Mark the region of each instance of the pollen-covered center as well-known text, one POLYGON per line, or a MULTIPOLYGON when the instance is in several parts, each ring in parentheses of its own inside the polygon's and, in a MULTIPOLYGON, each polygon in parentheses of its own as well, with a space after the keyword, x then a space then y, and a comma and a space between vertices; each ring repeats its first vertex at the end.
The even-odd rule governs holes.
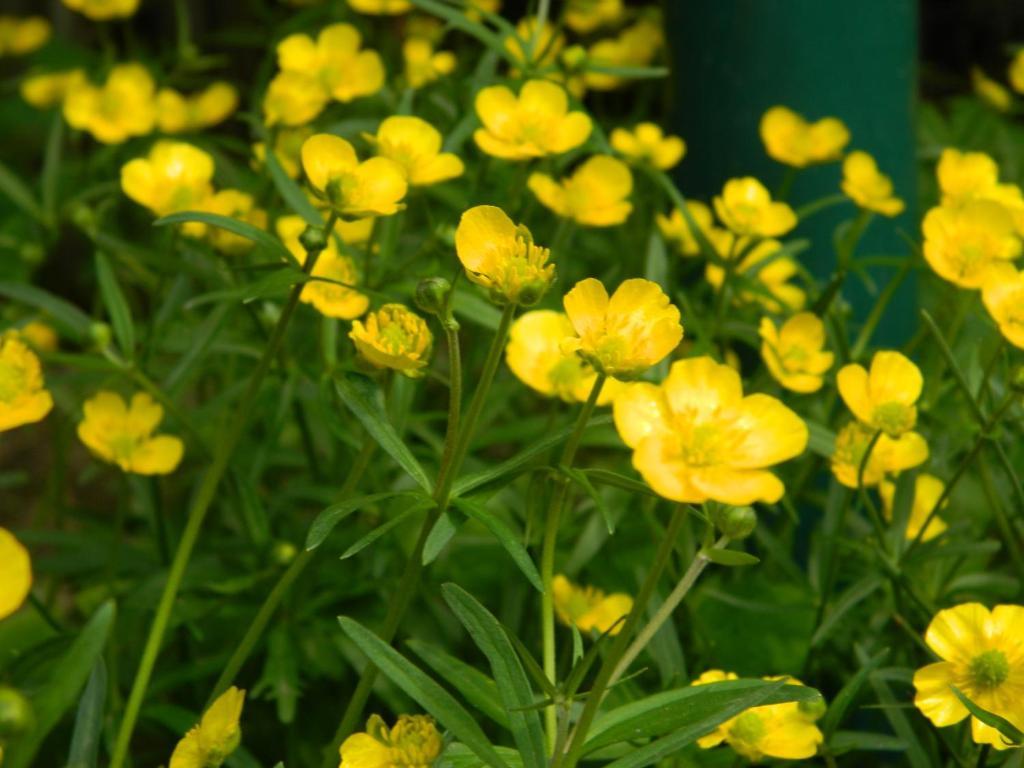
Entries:
POLYGON ((766 728, 764 723, 760 716, 755 712, 751 711, 747 711, 737 717, 732 724, 729 730, 731 737, 736 740, 751 745, 755 745, 762 739, 766 732, 766 728))
POLYGON ((1002 651, 993 649, 982 653, 974 657, 971 661, 968 668, 968 674, 971 682, 974 687, 981 690, 989 690, 997 687, 1006 681, 1010 673, 1009 663, 1006 656, 1002 651))
POLYGON ((891 436, 897 436, 912 428, 916 422, 916 410, 914 406, 896 402, 890 402, 877 406, 873 413, 873 422, 886 433, 891 436))

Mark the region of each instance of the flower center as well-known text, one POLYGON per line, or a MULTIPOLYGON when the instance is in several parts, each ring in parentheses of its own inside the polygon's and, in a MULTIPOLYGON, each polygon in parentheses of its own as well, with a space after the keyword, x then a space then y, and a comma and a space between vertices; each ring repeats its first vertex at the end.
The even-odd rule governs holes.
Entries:
POLYGON ((1003 651, 993 649, 982 653, 974 657, 969 664, 968 673, 972 684, 977 688, 983 690, 991 690, 1005 682, 1009 675, 1009 663, 1003 651))
POLYGON ((896 436, 912 428, 916 421, 916 409, 912 406, 908 406, 903 403, 891 402, 877 406, 873 413, 873 421, 881 429, 890 436, 896 436))
POLYGON ((9 403, 25 391, 27 387, 27 378, 24 369, 20 366, 0 360, 0 402, 9 403))
POLYGON ((738 716, 733 723, 729 730, 730 736, 736 740, 751 745, 756 745, 765 734, 766 729, 764 723, 759 715, 752 711, 747 711, 738 716))

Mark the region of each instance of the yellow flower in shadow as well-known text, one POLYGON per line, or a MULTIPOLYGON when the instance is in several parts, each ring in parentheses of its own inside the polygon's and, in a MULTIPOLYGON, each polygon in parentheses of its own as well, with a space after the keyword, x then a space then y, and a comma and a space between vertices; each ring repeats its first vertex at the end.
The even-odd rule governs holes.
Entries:
POLYGON ((127 18, 135 13, 139 5, 139 0, 62 0, 65 6, 72 10, 76 11, 95 21, 106 21, 118 18, 127 18))
POLYGON ((820 318, 809 312, 803 312, 788 318, 779 329, 769 317, 763 317, 760 323, 759 334, 762 341, 761 356, 772 377, 787 389, 800 393, 813 393, 820 389, 824 381, 824 374, 833 366, 834 354, 824 350, 826 337, 824 325, 820 318))
POLYGON ((74 128, 87 131, 98 141, 109 144, 119 144, 134 136, 140 136, 150 133, 155 126, 156 118, 155 84, 147 69, 139 64, 130 63, 113 66, 103 86, 97 86, 85 79, 73 81, 66 94, 63 105, 63 112, 66 120, 74 128))
POLYGON ((21 18, 5 15, 0 15, 0 57, 26 55, 40 48, 50 39, 52 32, 52 26, 46 18, 39 16, 21 18))
POLYGON ((401 203, 407 191, 407 183, 403 167, 391 159, 376 157, 360 162, 352 145, 342 138, 328 134, 315 134, 303 144, 301 152, 303 168, 313 191, 341 216, 353 218, 392 215, 405 206, 401 203))
POLYGON ((427 186, 456 178, 464 173, 464 164, 456 154, 441 152, 442 134, 428 122, 415 116, 392 116, 382 121, 375 135, 365 135, 376 147, 378 156, 393 160, 401 167, 409 184, 413 186, 427 186))
POLYGON ((721 195, 714 198, 713 202, 716 213, 723 224, 736 234, 742 236, 777 237, 785 234, 796 226, 797 220, 793 210, 786 203, 773 201, 767 189, 754 177, 744 177, 727 181, 721 195))
MULTIPOLYGON (((926 521, 932 513, 943 494, 946 485, 938 477, 922 472, 915 479, 915 486, 911 509, 905 531, 905 537, 909 540, 916 539, 926 521)), ((879 493, 883 502, 883 508, 886 518, 891 521, 893 516, 893 506, 896 490, 895 483, 884 479, 879 486, 879 493)), ((929 540, 943 533, 947 527, 946 523, 936 515, 931 520, 922 537, 923 542, 929 540)))
POLYGON ((239 723, 245 699, 245 691, 232 686, 217 698, 203 715, 200 723, 192 728, 178 743, 172 755, 169 768, 208 768, 220 766, 229 755, 237 749, 241 738, 241 732, 239 723))
POLYGON ((374 94, 384 86, 385 73, 381 57, 376 51, 361 49, 362 39, 358 30, 350 24, 338 23, 323 28, 315 41, 309 35, 298 33, 290 35, 280 42, 277 47, 278 64, 282 73, 298 73, 313 78, 330 98, 343 102, 349 102, 357 98, 374 94))
POLYGON ((361 356, 375 367, 393 369, 411 378, 421 377, 429 363, 433 344, 433 336, 425 320, 402 304, 385 304, 379 309, 368 314, 364 321, 354 320, 349 335, 361 356))
POLYGON ((612 131, 610 138, 611 146, 622 155, 636 162, 646 163, 660 170, 669 170, 679 163, 685 154, 686 148, 685 142, 677 136, 665 135, 661 127, 651 122, 638 123, 632 130, 617 128, 612 131))
POLYGON ((40 421, 49 413, 53 406, 52 396, 45 386, 41 365, 38 357, 16 331, 0 335, 0 433, 20 426, 40 421))
POLYGON ((1016 223, 1010 210, 1002 204, 989 199, 975 199, 956 207, 941 206, 933 208, 926 214, 922 226, 924 236, 923 253, 928 264, 940 277, 963 288, 978 289, 986 282, 994 267, 1017 258, 1023 249, 1016 231, 1016 223))
POLYGON ((438 758, 443 747, 443 741, 432 718, 424 715, 400 715, 395 725, 389 729, 382 718, 374 714, 368 719, 365 732, 355 733, 346 738, 340 748, 340 768, 430 768, 438 758))
POLYGON ((30 592, 33 580, 29 552, 10 531, 0 525, 0 586, 0 621, 16 612, 24 602, 30 592))
MULTIPOLYGON (((701 253, 700 245, 686 218, 679 209, 673 209, 668 217, 661 214, 656 214, 656 223, 665 239, 675 244, 683 256, 695 256, 701 253)), ((713 226, 713 219, 711 209, 704 203, 698 201, 686 200, 686 206, 691 217, 699 230, 707 237, 713 226)))
POLYGON ((557 84, 541 80, 530 80, 523 85, 518 96, 505 86, 497 85, 484 88, 476 95, 475 108, 483 126, 475 131, 474 140, 481 150, 492 156, 512 160, 523 160, 566 152, 579 146, 590 136, 592 125, 590 117, 582 111, 570 111, 566 91, 557 84))
POLYGON ((633 598, 624 593, 615 593, 608 595, 593 586, 579 586, 572 583, 563 574, 556 574, 552 582, 552 598, 555 612, 561 622, 569 626, 575 626, 582 632, 595 631, 602 634, 606 632, 613 636, 618 634, 622 627, 624 620, 633 608, 633 598))
POLYGON ((883 433, 878 437, 866 463, 864 459, 877 431, 856 421, 851 421, 837 434, 830 464, 833 474, 840 483, 849 488, 857 489, 861 464, 864 463, 863 486, 868 487, 877 485, 888 477, 897 475, 903 471, 923 464, 929 458, 929 448, 925 439, 918 432, 908 431, 895 440, 883 433))
POLYGON ((923 379, 919 368, 901 353, 893 351, 878 351, 871 360, 870 371, 858 364, 848 364, 838 371, 837 382, 839 392, 846 404, 861 423, 874 430, 880 430, 890 437, 896 438, 915 427, 917 419, 916 402, 920 396, 923 385, 923 379))
POLYGON ((1024 271, 1018 271, 1008 264, 992 270, 982 287, 982 297, 984 305, 1005 339, 1018 348, 1024 349, 1024 271))
POLYGON ((879 172, 877 165, 873 157, 862 151, 856 151, 849 154, 843 162, 843 178, 841 182, 841 190, 861 208, 879 213, 888 217, 896 216, 904 210, 904 202, 893 194, 893 186, 889 177, 879 172))
POLYGON ((632 190, 633 180, 628 167, 620 161, 609 156, 597 155, 586 160, 568 177, 558 181, 545 174, 537 172, 530 174, 528 186, 542 204, 559 216, 570 219, 583 226, 603 227, 621 224, 629 215, 633 207, 628 198, 632 190))
POLYGON ((97 393, 83 404, 84 419, 78 424, 77 432, 80 439, 98 458, 116 465, 125 472, 146 475, 168 474, 174 471, 182 459, 184 448, 182 441, 174 436, 153 433, 163 418, 163 408, 146 393, 136 393, 129 404, 117 393, 103 390, 97 393))
POLYGON ((402 50, 405 68, 405 76, 409 86, 414 89, 418 89, 447 75, 454 71, 457 62, 454 54, 449 51, 435 51, 433 45, 430 40, 420 37, 412 37, 404 41, 402 50))
POLYGON ((760 122, 760 135, 768 155, 779 162, 798 168, 838 160, 850 138, 850 133, 842 121, 834 117, 826 117, 811 123, 798 113, 784 106, 774 106, 765 112, 760 122))
POLYGON ((167 133, 198 131, 217 125, 232 115, 238 106, 238 93, 234 86, 226 82, 216 82, 194 95, 185 95, 175 90, 168 88, 161 89, 156 95, 157 123, 160 131, 167 133))

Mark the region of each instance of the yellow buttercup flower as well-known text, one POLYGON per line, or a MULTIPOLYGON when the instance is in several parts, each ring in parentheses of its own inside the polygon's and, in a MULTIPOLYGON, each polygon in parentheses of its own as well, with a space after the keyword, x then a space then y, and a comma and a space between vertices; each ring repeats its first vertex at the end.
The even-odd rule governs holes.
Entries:
POLYGON ((304 125, 317 117, 327 104, 329 96, 317 79, 307 73, 290 71, 278 73, 270 82, 263 101, 263 111, 268 128, 279 124, 292 127, 304 125))
POLYGON ((411 378, 421 377, 429 362, 433 344, 433 336, 425 320, 402 304, 384 304, 380 309, 366 315, 365 322, 354 320, 349 335, 361 357, 376 367, 393 369, 411 378))
POLYGON ((315 134, 304 143, 301 150, 302 164, 307 178, 315 194, 341 215, 355 218, 392 215, 405 206, 400 202, 405 196, 408 187, 403 167, 393 160, 383 157, 376 157, 360 162, 352 145, 342 138, 328 134, 315 134))
POLYGON ((375 135, 365 135, 375 145, 378 156, 390 159, 397 163, 404 172, 408 183, 413 186, 423 186, 435 184, 461 176, 464 171, 464 164, 456 154, 441 152, 442 134, 425 120, 414 116, 392 116, 382 121, 375 135))
POLYGON ((936 727, 946 727, 960 722, 970 716, 973 741, 1002 750, 1009 746, 998 731, 972 716, 949 687, 954 685, 968 698, 980 707, 1009 721, 1019 729, 1024 728, 1024 696, 1021 692, 1024 670, 1024 607, 1015 605, 999 605, 991 610, 978 603, 969 603, 939 611, 932 620, 925 634, 925 641, 941 660, 919 669, 914 674, 913 682, 916 692, 914 704, 936 727))
POLYGON ((349 6, 357 12, 370 15, 398 15, 406 13, 413 7, 409 0, 348 0, 349 6))
MULTIPOLYGON (((256 207, 253 195, 234 189, 225 189, 217 192, 208 198, 199 206, 199 210, 232 218, 249 223, 261 229, 266 229, 267 215, 265 211, 256 207)), ((253 245, 252 241, 220 227, 209 227, 208 236, 211 243, 217 250, 230 255, 237 255, 250 251, 253 245)))
POLYGON ((420 88, 454 71, 456 64, 456 57, 451 51, 435 51, 431 41, 422 37, 411 37, 404 42, 402 50, 405 67, 405 76, 409 87, 415 89, 420 88))
POLYGON ((565 24, 574 31, 583 34, 589 33, 600 27, 614 24, 624 15, 624 8, 622 0, 568 0, 564 14, 565 24))
MULTIPOLYGON (((938 478, 925 472, 916 476, 913 500, 905 534, 908 541, 916 538, 942 496, 946 485, 938 478)), ((882 499, 884 512, 887 519, 891 521, 893 516, 893 505, 896 489, 895 483, 884 479, 879 486, 879 493, 882 499)), ((921 539, 926 541, 940 535, 947 527, 944 521, 936 515, 931 520, 921 539)))
POLYGON ((1012 105, 1013 97, 1009 90, 1000 83, 988 77, 980 67, 974 66, 971 70, 971 81, 973 90, 979 98, 990 106, 1001 112, 1008 112, 1012 105))
POLYGON ((59 344, 59 339, 55 330, 48 324, 38 320, 32 320, 17 330, 20 335, 31 347, 38 351, 49 352, 57 351, 59 344))
POLYGON ((477 20, 482 17, 482 11, 493 14, 496 14, 500 12, 502 4, 501 0, 466 0, 465 15, 469 18, 477 20))
POLYGON ((762 318, 758 332, 762 341, 761 356, 772 377, 788 390, 801 393, 817 392, 823 384, 825 373, 833 366, 834 354, 824 350, 826 337, 824 325, 820 318, 808 311, 791 316, 779 329, 769 317, 762 318))
POLYGON ((862 151, 854 151, 847 156, 843 164, 843 178, 841 184, 842 191, 860 207, 890 217, 896 216, 904 210, 904 204, 901 199, 893 195, 893 186, 889 177, 879 172, 877 165, 873 157, 862 151))
POLYGON ((125 18, 133 15, 138 8, 139 0, 62 0, 65 6, 82 14, 95 21, 105 21, 117 18, 125 18))
MULTIPOLYGON (((364 314, 369 306, 369 299, 355 288, 360 281, 356 265, 350 257, 339 249, 335 237, 330 237, 325 248, 319 255, 310 276, 319 279, 306 282, 300 295, 300 301, 311 305, 325 316, 351 320, 364 314)), ((278 218, 276 228, 280 239, 301 264, 305 263, 308 254, 299 239, 307 225, 301 216, 292 215, 278 218)), ((357 242, 364 229, 351 233, 336 224, 335 233, 340 235, 345 243, 357 242)), ((361 240, 369 236, 367 231, 361 240)))
POLYGON ((16 612, 24 602, 30 591, 32 584, 31 560, 27 550, 10 531, 0 525, 0 621, 16 612))
MULTIPOLYGON (((313 133, 312 128, 300 126, 295 128, 286 128, 277 131, 274 142, 273 152, 280 166, 290 178, 297 179, 301 171, 301 147, 313 133)), ((253 143, 253 152, 258 168, 265 162, 266 150, 264 142, 253 143)))
POLYGON ((83 404, 84 417, 76 429, 80 439, 99 459, 118 465, 123 471, 143 475, 167 474, 173 472, 182 459, 184 448, 182 441, 173 435, 153 434, 163 417, 163 408, 144 392, 134 394, 129 405, 119 394, 108 391, 100 391, 83 404))
MULTIPOLYGON (((567 316, 563 313, 552 310, 535 310, 522 315, 511 325, 506 353, 506 362, 514 374, 528 386, 546 396, 556 396, 567 402, 583 402, 588 398, 597 376, 594 368, 573 352, 566 352, 562 347, 563 340, 574 335, 575 331, 567 316)), ((608 378, 602 389, 596 404, 604 405, 612 401, 619 390, 619 382, 608 378)))
POLYGON ((1001 204, 1009 210, 1017 222, 1018 231, 1024 231, 1024 194, 1016 184, 998 183, 999 169, 992 157, 980 152, 961 152, 951 147, 943 150, 936 168, 936 176, 942 194, 941 203, 943 207, 956 208, 977 200, 988 200, 1001 204))
POLYGON ((1008 80, 1011 86, 1016 92, 1024 94, 1024 49, 1017 52, 1008 67, 1008 80))
POLYGON ((514 34, 505 38, 504 47, 517 61, 524 64, 528 63, 534 66, 542 66, 554 64, 565 45, 565 37, 547 20, 538 32, 535 15, 520 20, 516 26, 514 34))
POLYGON ((346 738, 340 748, 340 768, 429 768, 438 758, 444 744, 432 717, 422 715, 400 715, 395 725, 389 729, 381 717, 374 715, 367 720, 366 731, 353 734, 346 738))
POLYGON ((45 387, 40 361, 35 353, 16 332, 0 335, 0 433, 23 425, 41 421, 53 408, 53 397, 45 387))
POLYGON ((218 768, 230 754, 237 749, 241 738, 240 719, 245 697, 245 691, 232 686, 217 698, 203 715, 200 723, 192 728, 178 743, 172 755, 169 768, 218 768))
MULTIPOLYGON (((758 303, 770 312, 780 313, 784 311, 797 312, 804 308, 807 298, 805 290, 790 282, 798 273, 797 261, 789 254, 779 255, 782 245, 779 241, 772 239, 761 240, 752 246, 749 238, 736 238, 732 233, 716 228, 706 233, 718 253, 725 259, 736 259, 742 257, 733 270, 738 275, 754 272, 753 278, 763 289, 741 288, 736 293, 737 302, 758 303)), ((716 290, 721 290, 725 279, 725 269, 717 263, 709 262, 705 268, 705 277, 716 290)))
MULTIPOLYGON (((678 209, 673 209, 669 217, 656 214, 656 222, 662 234, 667 240, 676 244, 682 255, 687 256, 697 256, 701 251, 700 245, 682 212, 678 209)), ((703 202, 687 200, 686 206, 694 222, 705 236, 710 232, 713 226, 712 210, 703 202)))
POLYGON ((634 450, 633 465, 657 494, 679 502, 702 503, 711 499, 736 506, 758 502, 775 503, 784 495, 784 485, 768 468, 801 454, 807 446, 808 431, 804 421, 777 399, 761 394, 744 396, 739 373, 730 366, 717 363, 708 356, 676 361, 661 386, 644 382, 631 384, 614 401, 614 424, 625 443, 634 450))
MULTIPOLYGON (((664 35, 660 21, 653 17, 646 17, 621 32, 615 37, 599 40, 588 48, 586 57, 589 65, 600 67, 640 67, 649 65, 664 44, 664 35)), ((586 87, 602 91, 613 90, 631 82, 628 78, 588 67, 583 76, 586 87)))
POLYGON ((614 377, 628 379, 634 378, 672 353, 684 336, 679 311, 657 283, 639 278, 624 280, 610 297, 602 283, 594 278, 587 278, 577 283, 564 297, 563 305, 576 334, 562 343, 565 351, 574 351, 601 373, 614 377))
POLYGON ((1008 265, 1004 268, 993 270, 982 289, 982 300, 989 314, 998 326, 1001 334, 1012 344, 1024 350, 1024 271, 1019 272, 1008 265))
MULTIPOLYGON (((121 170, 121 188, 128 197, 147 208, 157 216, 163 216, 180 211, 201 209, 212 194, 213 158, 204 151, 188 143, 163 140, 155 143, 146 157, 135 158, 124 165, 121 170)), ((191 235, 200 236, 205 232, 205 226, 189 222, 184 230, 191 235)))
POLYGON ((616 593, 607 595, 599 589, 589 586, 584 587, 573 584, 563 574, 556 574, 552 582, 552 598, 555 612, 560 621, 570 626, 575 626, 582 632, 595 631, 602 634, 606 632, 613 636, 620 632, 625 618, 632 611, 633 599, 626 593, 616 593))
POLYGON ((646 163, 660 170, 669 170, 679 163, 685 154, 686 148, 685 142, 677 136, 666 136, 660 126, 654 123, 643 122, 636 125, 632 131, 618 127, 612 131, 610 138, 611 145, 617 152, 634 161, 646 163))
POLYGON ((155 84, 147 69, 139 64, 121 64, 112 68, 103 86, 96 86, 84 79, 73 83, 66 94, 63 105, 64 117, 73 128, 87 131, 98 141, 109 144, 119 144, 134 136, 141 136, 152 132, 156 121, 155 84))
POLYGON ((462 213, 455 235, 456 253, 470 280, 488 289, 492 299, 500 303, 510 303, 528 306, 539 301, 555 278, 555 266, 549 263, 550 250, 534 243, 531 233, 523 224, 516 225, 500 208, 492 206, 477 206, 462 213))
POLYGON ((773 201, 767 189, 754 177, 744 177, 727 181, 721 195, 714 198, 713 202, 715 211, 722 223, 737 235, 772 237, 784 235, 796 226, 797 220, 793 211, 787 203, 773 201))
POLYGON ((875 430, 880 430, 890 437, 896 438, 915 427, 917 419, 916 402, 920 396, 924 384, 920 369, 910 360, 899 352, 891 351, 878 351, 872 359, 869 371, 859 364, 849 364, 840 369, 837 376, 838 390, 843 400, 860 422, 875 430))
POLYGON ((775 106, 765 112, 760 122, 760 134, 768 155, 779 162, 798 168, 838 160, 850 138, 850 133, 842 121, 834 117, 826 117, 811 123, 794 111, 784 106, 775 106))
POLYGON ((625 221, 633 207, 628 198, 632 190, 633 180, 628 166, 616 159, 605 155, 597 155, 588 159, 575 169, 572 175, 559 181, 545 174, 537 172, 530 174, 528 186, 542 204, 559 216, 570 219, 581 225, 600 227, 617 225, 625 221))
POLYGON ((35 16, 20 18, 12 16, 0 15, 0 57, 26 55, 40 48, 49 40, 52 33, 52 28, 49 21, 43 17, 35 16))
POLYGON ((923 253, 930 267, 941 277, 963 288, 979 288, 985 283, 993 269, 1018 257, 1021 252, 1021 242, 1015 232, 1015 223, 1008 209, 999 203, 984 199, 977 199, 954 208, 944 206, 932 208, 925 217, 922 226, 924 236, 923 253))
POLYGON ((77 85, 85 81, 85 72, 79 68, 70 70, 29 76, 22 81, 19 87, 20 93, 23 99, 32 106, 38 109, 46 109, 62 104, 68 92, 77 85))
POLYGON ((476 96, 475 109, 484 126, 474 132, 474 138, 479 148, 487 154, 504 159, 522 160, 566 152, 583 144, 591 134, 592 125, 590 117, 581 111, 569 111, 568 99, 563 88, 551 82, 540 80, 530 80, 523 85, 517 97, 509 88, 499 85, 484 88, 476 96))
POLYGON ((380 55, 374 50, 361 50, 362 38, 357 29, 349 24, 339 23, 326 26, 314 41, 309 35, 298 33, 290 35, 280 42, 277 47, 278 64, 281 71, 299 73, 314 78, 331 98, 343 102, 349 102, 359 97, 371 95, 379 91, 384 85, 385 73, 380 55))
MULTIPOLYGON (((903 434, 896 440, 881 432, 864 467, 863 486, 868 487, 877 485, 889 476, 920 465, 928 459, 929 453, 928 444, 919 433, 911 431, 903 434)), ((850 421, 837 435, 833 454, 831 458, 831 470, 838 481, 845 486, 854 489, 859 488, 858 477, 860 468, 868 449, 877 431, 857 421, 850 421)))
POLYGON ((160 130, 165 133, 177 133, 189 131, 199 131, 216 125, 227 119, 235 110, 238 104, 238 93, 234 86, 226 82, 216 82, 196 94, 187 96, 168 88, 161 89, 157 95, 157 123, 160 130))

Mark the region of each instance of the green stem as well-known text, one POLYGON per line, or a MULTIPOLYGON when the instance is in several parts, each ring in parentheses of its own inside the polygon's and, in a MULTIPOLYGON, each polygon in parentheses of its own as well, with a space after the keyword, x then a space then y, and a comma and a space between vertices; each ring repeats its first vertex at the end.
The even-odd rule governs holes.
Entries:
POLYGON ((872 453, 883 433, 882 430, 877 430, 872 437, 859 464, 857 478, 858 492, 863 503, 869 512, 869 516, 874 527, 879 547, 883 556, 887 556, 887 544, 885 532, 885 524, 877 507, 872 501, 864 484, 864 474, 872 453))

